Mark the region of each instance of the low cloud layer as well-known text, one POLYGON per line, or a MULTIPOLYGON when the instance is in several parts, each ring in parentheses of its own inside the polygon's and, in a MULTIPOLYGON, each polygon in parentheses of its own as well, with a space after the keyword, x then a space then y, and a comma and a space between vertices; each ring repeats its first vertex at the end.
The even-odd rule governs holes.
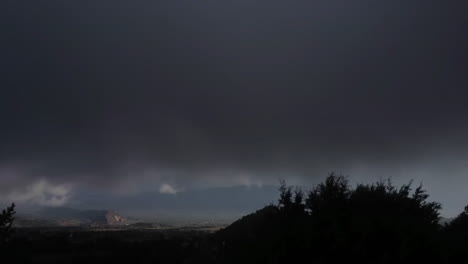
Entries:
POLYGON ((71 189, 70 186, 62 185, 53 185, 44 180, 40 180, 32 184, 20 189, 11 190, 7 196, 1 198, 12 201, 19 204, 24 203, 28 203, 33 205, 44 206, 48 206, 52 207, 63 206, 67 202, 70 197, 70 193, 71 189))

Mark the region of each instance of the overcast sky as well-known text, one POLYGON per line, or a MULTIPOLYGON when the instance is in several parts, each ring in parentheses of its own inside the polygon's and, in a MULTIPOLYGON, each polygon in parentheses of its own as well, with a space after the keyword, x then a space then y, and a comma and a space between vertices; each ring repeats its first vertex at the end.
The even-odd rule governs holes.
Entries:
POLYGON ((65 204, 70 193, 85 190, 110 190, 123 193, 172 188, 176 190, 245 184, 276 184, 281 177, 293 183, 309 186, 321 180, 332 170, 350 176, 353 181, 372 181, 391 176, 395 182, 421 181, 435 199, 443 203, 445 215, 456 215, 468 202, 468 36, 467 4, 462 1, 443 1, 307 0, 282 1, 276 0, 126 1, 120 0, 4 1, 0 7, 0 68, 1 72, 0 117, 0 193, 7 197, 56 205, 65 204))

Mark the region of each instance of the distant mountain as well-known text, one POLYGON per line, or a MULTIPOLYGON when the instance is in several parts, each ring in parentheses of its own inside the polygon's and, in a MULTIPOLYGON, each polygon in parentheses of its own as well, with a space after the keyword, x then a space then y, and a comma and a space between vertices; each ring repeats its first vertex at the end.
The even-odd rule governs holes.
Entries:
POLYGON ((123 196, 110 193, 79 193, 72 198, 69 205, 74 208, 87 209, 110 208, 134 217, 149 220, 175 219, 220 220, 232 221, 240 217, 272 203, 276 203, 278 192, 276 186, 249 187, 243 186, 213 188, 198 190, 189 190, 180 192, 176 194, 164 194, 157 191, 123 196))
POLYGON ((32 214, 18 217, 18 226, 26 227, 43 226, 119 226, 128 224, 128 220, 124 217, 112 211, 104 210, 80 210, 64 207, 44 207, 32 214))

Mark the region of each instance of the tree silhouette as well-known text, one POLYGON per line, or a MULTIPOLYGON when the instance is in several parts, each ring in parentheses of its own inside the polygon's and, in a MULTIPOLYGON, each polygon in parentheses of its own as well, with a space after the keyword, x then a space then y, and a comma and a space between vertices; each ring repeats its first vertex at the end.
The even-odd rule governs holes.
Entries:
MULTIPOLYGON (((280 181, 278 209, 270 206, 238 221, 220 233, 231 249, 227 251, 228 259, 234 259, 242 252, 242 256, 248 256, 256 263, 276 263, 298 261, 303 258, 308 258, 315 263, 333 263, 355 261, 362 263, 396 263, 425 262, 430 263, 441 260, 439 244, 437 239, 440 230, 439 217, 440 204, 428 201, 428 195, 420 185, 413 191, 410 183, 397 188, 389 181, 370 184, 359 184, 352 189, 347 178, 332 173, 321 183, 312 188, 304 198, 304 190, 287 185, 285 181, 280 181), (249 235, 241 230, 248 230, 249 235)), ((234 262, 239 261, 246 262, 245 258, 237 258, 234 262)))
POLYGON ((15 208, 15 204, 13 203, 5 209, 2 210, 2 214, 0 216, 0 243, 2 243, 7 242, 11 234, 12 230, 12 226, 14 219, 14 214, 16 213, 14 209, 15 208))
POLYGON ((348 202, 349 197, 351 192, 347 178, 343 176, 337 176, 332 173, 326 179, 324 183, 320 183, 309 192, 306 201, 306 206, 310 211, 312 216, 324 216, 331 215, 335 216, 344 210, 348 202))
POLYGON ((351 216, 348 223, 351 228, 349 232, 353 234, 349 242, 356 257, 363 257, 371 261, 382 263, 422 261, 431 261, 438 257, 432 254, 437 251, 437 245, 435 241, 438 229, 440 204, 426 201, 428 196, 420 185, 411 195, 411 183, 396 188, 389 180, 387 183, 381 182, 369 185, 358 185, 349 197, 350 203, 351 216))
POLYGON ((294 204, 300 205, 298 204, 303 204, 304 198, 304 192, 301 187, 296 187, 296 189, 294 191, 294 204))
POLYGON ((279 186, 280 197, 278 203, 278 207, 281 209, 285 210, 289 210, 291 207, 293 203, 293 193, 292 188, 291 186, 287 186, 285 180, 280 180, 280 188, 279 186))

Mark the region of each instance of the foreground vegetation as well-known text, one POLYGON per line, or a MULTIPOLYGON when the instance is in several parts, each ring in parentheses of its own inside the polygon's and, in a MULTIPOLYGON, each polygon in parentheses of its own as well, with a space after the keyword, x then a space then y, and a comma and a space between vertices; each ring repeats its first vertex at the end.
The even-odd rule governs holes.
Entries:
MULTIPOLYGON (((11 220, 1 227, 4 254, 17 262, 29 263, 66 262, 89 262, 128 261, 132 263, 291 263, 296 262, 323 263, 341 263, 346 262, 371 263, 468 263, 468 207, 455 219, 448 224, 440 225, 439 212, 440 204, 428 201, 428 195, 420 185, 413 190, 411 184, 396 187, 389 181, 370 184, 360 184, 352 189, 346 177, 331 175, 323 182, 308 191, 281 184, 279 201, 239 220, 228 227, 213 234, 198 232, 177 232, 163 233, 155 231, 151 233, 134 231, 108 234, 98 232, 71 234, 61 232, 49 234, 39 233, 34 239, 30 231, 22 231, 23 236, 15 235, 11 236, 11 220)), ((3 218, 12 220, 13 209, 4 212, 3 218)))

